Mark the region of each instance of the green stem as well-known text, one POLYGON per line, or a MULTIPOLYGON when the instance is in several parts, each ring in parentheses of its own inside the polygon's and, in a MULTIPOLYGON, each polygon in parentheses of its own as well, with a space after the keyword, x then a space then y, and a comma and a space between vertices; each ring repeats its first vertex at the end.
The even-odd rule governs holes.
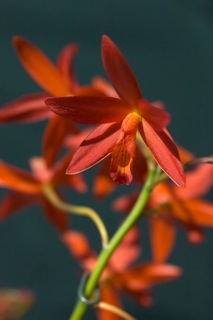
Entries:
MULTIPOLYGON (((142 212, 144 209, 149 199, 152 190, 154 186, 155 178, 157 172, 157 168, 153 168, 149 173, 149 174, 141 192, 133 208, 123 223, 114 235, 108 244, 107 247, 103 248, 100 254, 95 268, 91 274, 85 287, 84 297, 88 298, 91 296, 98 282, 101 275, 111 256, 127 233, 135 224, 141 216, 142 212)), ((87 307, 88 306, 79 300, 72 314, 68 320, 80 320, 86 311, 87 307)))

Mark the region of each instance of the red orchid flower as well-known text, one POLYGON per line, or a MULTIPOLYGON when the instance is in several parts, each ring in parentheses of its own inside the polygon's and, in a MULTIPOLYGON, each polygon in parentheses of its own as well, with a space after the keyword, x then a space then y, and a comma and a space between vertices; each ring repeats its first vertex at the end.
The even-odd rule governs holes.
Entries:
MULTIPOLYGON (((101 300, 108 303, 121 308, 122 302, 119 296, 119 292, 125 292, 129 294, 140 304, 144 306, 149 306, 153 302, 151 294, 151 288, 156 284, 176 279, 181 275, 181 269, 175 266, 164 264, 157 264, 152 262, 148 263, 142 263, 134 264, 139 257, 141 250, 139 239, 140 235, 138 228, 134 226, 129 232, 123 240, 112 256, 100 279, 99 285, 101 292, 101 300)), ((70 252, 79 262, 83 269, 91 272, 95 266, 98 257, 95 252, 91 249, 85 236, 79 232, 69 231, 63 234, 63 239, 70 252)), ((101 320, 109 320, 107 319, 119 320, 120 318, 116 315, 104 310, 98 310, 98 318, 101 320)))
MULTIPOLYGON (((109 195, 115 189, 115 185, 112 179, 110 178, 108 169, 110 165, 110 158, 108 157, 102 161, 102 165, 100 165, 99 169, 95 176, 93 186, 93 192, 96 198, 101 199, 109 195)), ((147 165, 145 157, 143 155, 141 150, 136 146, 136 154, 132 169, 134 179, 136 183, 144 183, 145 177, 147 173, 147 165)), ((92 128, 88 129, 85 129, 78 133, 74 135, 69 135, 65 138, 64 143, 65 146, 70 149, 73 150, 77 149, 86 137, 91 133, 93 129, 92 128)), ((115 91, 112 87, 107 81, 100 77, 95 77, 92 82, 95 88, 97 88, 101 91, 107 96, 118 97, 115 91)), ((163 109, 166 107, 162 101, 156 101, 151 104, 157 107, 163 109)))
POLYGON ((185 192, 179 192, 177 187, 168 185, 168 183, 164 182, 158 185, 153 191, 150 201, 150 208, 159 207, 159 212, 150 219, 151 237, 154 259, 160 261, 165 260, 172 250, 175 240, 176 232, 175 223, 178 222, 183 226, 184 226, 187 232, 188 240, 192 243, 199 243, 203 241, 204 236, 202 228, 205 227, 213 227, 213 204, 200 198, 202 196, 210 189, 213 183, 213 166, 209 164, 203 164, 194 170, 186 174, 186 187, 185 192))
POLYGON ((67 171, 68 174, 74 174, 86 170, 111 154, 111 159, 110 174, 113 180, 119 184, 123 183, 130 184, 132 180, 132 174, 131 170, 132 164, 136 151, 136 133, 138 131, 159 165, 176 184, 182 186, 184 185, 184 175, 176 146, 171 137, 165 128, 168 124, 170 119, 170 115, 163 110, 154 106, 144 99, 136 79, 129 66, 119 50, 113 42, 107 36, 103 36, 102 43, 102 53, 103 63, 107 74, 120 99, 113 97, 85 97, 62 97, 49 99, 45 100, 48 107, 57 114, 70 119, 78 123, 99 125, 83 142, 72 159, 67 171))
POLYGON ((0 318, 3 320, 9 319, 12 320, 16 320, 21 318, 31 307, 35 300, 35 298, 34 293, 29 290, 25 289, 11 289, 3 288, 5 289, 0 289, 0 318))
MULTIPOLYGON (((155 214, 149 215, 150 225, 150 233, 154 260, 158 262, 162 262, 166 260, 174 247, 176 235, 176 226, 177 222, 185 227, 190 242, 195 243, 200 243, 203 239, 203 227, 213 227, 213 204, 200 198, 211 188, 213 181, 213 166, 209 164, 203 164, 192 171, 186 173, 186 189, 181 189, 166 182, 162 182, 155 187, 152 193, 147 210, 156 210, 155 214)), ((132 195, 124 196, 115 201, 113 205, 113 208, 118 211, 124 211, 128 212, 134 204, 137 198, 137 194, 135 191, 132 195)))
MULTIPOLYGON (((93 86, 80 86, 78 83, 74 74, 73 65, 73 60, 75 55, 78 50, 78 45, 74 44, 67 45, 59 54, 56 65, 52 63, 46 55, 35 46, 24 38, 19 36, 14 36, 13 41, 17 53, 21 63, 28 73, 35 81, 39 85, 44 89, 46 93, 37 93, 25 96, 15 100, 7 104, 0 109, 0 123, 15 122, 24 122, 24 123, 43 120, 52 116, 52 114, 44 103, 45 99, 50 96, 83 95, 94 95, 103 94, 97 89, 93 88, 93 86)), ((63 142, 64 136, 68 133, 76 134, 79 130, 75 124, 70 122, 55 115, 50 121, 47 127, 43 142, 43 148, 48 167, 52 167, 53 159, 59 152, 63 142), (52 136, 55 132, 57 129, 57 144, 51 144, 52 136)))
MULTIPOLYGON (((110 165, 110 157, 106 157, 102 162, 94 178, 93 185, 93 193, 97 199, 101 199, 112 193, 116 186, 111 178, 110 178, 108 169, 110 165)), ((147 164, 145 159, 140 149, 136 146, 136 156, 133 165, 132 170, 135 182, 140 184, 144 182, 144 179, 147 173, 147 164)), ((69 135, 65 138, 64 145, 68 148, 72 150, 76 150, 85 138, 91 133, 93 129, 85 129, 78 133, 74 135, 69 135)))
POLYGON ((45 91, 47 93, 37 93, 28 95, 17 99, 7 104, 0 109, 0 123, 13 122, 24 122, 39 121, 51 117, 52 114, 46 106, 44 102, 45 98, 52 96, 73 94, 79 87, 75 78, 73 68, 73 59, 79 47, 75 44, 68 45, 59 53, 57 64, 55 65, 51 62, 47 56, 27 40, 19 36, 15 36, 13 39, 14 45, 19 58, 22 64, 28 73, 45 91))
POLYGON ((13 213, 31 205, 40 204, 43 208, 45 214, 51 223, 57 228, 61 234, 69 229, 69 224, 68 215, 63 211, 56 208, 51 204, 49 202, 43 194, 42 189, 46 184, 50 184, 54 186, 57 194, 61 199, 62 197, 57 189, 61 185, 69 186, 80 192, 85 192, 87 188, 81 176, 68 176, 64 174, 70 158, 70 152, 50 169, 47 168, 45 160, 40 157, 35 157, 30 160, 30 165, 32 170, 31 174, 23 170, 2 161, 0 161, 0 187, 9 189, 12 191, 7 194, 1 202, 0 213, 0 219, 5 219, 13 213))

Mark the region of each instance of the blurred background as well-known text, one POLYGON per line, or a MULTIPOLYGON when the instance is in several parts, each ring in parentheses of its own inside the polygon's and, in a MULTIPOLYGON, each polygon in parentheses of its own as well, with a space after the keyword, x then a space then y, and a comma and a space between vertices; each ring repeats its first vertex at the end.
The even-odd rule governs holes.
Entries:
MULTIPOLYGON (((102 33, 110 36, 122 51, 132 68, 142 88, 145 98, 151 101, 163 100, 172 116, 170 131, 177 142, 198 156, 212 155, 212 122, 213 44, 213 0, 92 0, 88 1, 78 0, 39 0, 35 1, 13 0, 0 0, 0 105, 25 94, 41 91, 20 65, 11 42, 13 35, 22 35, 37 46, 55 62, 58 53, 63 46, 72 42, 80 44, 80 50, 75 59, 75 71, 80 84, 88 84, 94 75, 105 75, 101 60, 100 44, 102 33)), ((67 320, 76 300, 76 292, 81 273, 77 262, 72 259, 67 250, 59 240, 56 232, 44 217, 39 207, 34 207, 15 215, 0 224, 0 287, 29 288, 37 294, 36 303, 23 319, 28 320, 67 320)), ((183 268, 184 274, 179 280, 154 288, 155 305, 150 308, 143 308, 126 299, 126 310, 133 313, 138 319, 161 320, 212 320, 213 288, 213 230, 207 230, 205 242, 201 245, 193 246, 189 244, 183 231, 179 230, 176 247, 169 261, 183 268)), ((0 125, 1 158, 15 165, 28 169, 28 158, 41 154, 41 138, 46 121, 38 124, 22 125, 0 125)), ((112 198, 107 198, 104 202, 94 201, 89 190, 85 198, 68 190, 69 201, 77 204, 84 203, 93 207, 101 213, 103 219, 107 224, 111 234, 115 231, 120 219, 115 213, 110 212, 110 202, 112 198)), ((99 237, 93 224, 86 219, 71 217, 71 225, 74 229, 86 231, 91 243, 98 250, 99 237)), ((143 233, 143 256, 145 261, 150 256, 146 224, 140 223, 143 233)), ((124 186, 118 188, 114 197, 130 190, 124 186)), ((91 169, 86 175, 87 180, 91 181, 95 170, 91 169)), ((94 311, 90 310, 84 319, 94 319, 94 311)), ((213 195, 209 192, 207 199, 213 199, 213 195)))

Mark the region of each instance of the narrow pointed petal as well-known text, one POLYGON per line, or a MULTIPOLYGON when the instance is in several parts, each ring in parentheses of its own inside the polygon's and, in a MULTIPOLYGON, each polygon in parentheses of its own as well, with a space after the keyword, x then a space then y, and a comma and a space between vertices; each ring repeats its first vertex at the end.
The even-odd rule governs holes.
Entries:
POLYGON ((52 167, 63 145, 65 137, 69 134, 71 133, 75 133, 79 132, 75 124, 71 121, 65 118, 61 118, 56 115, 55 114, 49 122, 45 130, 43 138, 43 147, 42 145, 44 158, 48 168, 52 167))
POLYGON ((7 218, 11 215, 18 211, 22 210, 27 207, 35 204, 38 202, 38 198, 36 195, 32 194, 27 194, 16 192, 12 192, 5 196, 1 202, 0 211, 0 220, 6 219, 7 218))
MULTIPOLYGON (((68 230, 69 228, 69 218, 68 214, 61 210, 53 206, 50 203, 45 197, 41 195, 41 202, 43 206, 45 214, 47 218, 58 231, 62 234, 68 230)), ((58 194, 58 195, 60 198, 62 197, 58 194)))
POLYGON ((95 96, 77 96, 73 97, 69 97, 51 98, 45 101, 46 105, 55 113, 61 116, 69 119, 81 124, 99 124, 113 122, 120 122, 130 111, 129 105, 123 101, 119 99, 109 97, 95 96))
POLYGON ((156 107, 160 109, 165 110, 165 103, 164 102, 160 100, 155 100, 157 101, 153 101, 151 104, 156 107))
POLYGON ((175 242, 176 234, 176 229, 173 221, 167 214, 164 218, 161 213, 158 217, 157 213, 156 216, 150 218, 150 235, 151 239, 152 255, 155 262, 161 263, 166 261, 170 254, 173 248, 175 242))
POLYGON ((195 218, 195 223, 199 225, 209 227, 213 227, 213 204, 205 200, 193 199, 195 200, 191 200, 187 201, 187 207, 190 208, 193 214, 194 220, 195 218))
POLYGON ((140 265, 125 272, 124 272, 117 276, 115 281, 121 282, 124 288, 126 287, 126 289, 135 291, 147 289, 155 284, 157 284, 176 279, 181 276, 182 272, 180 268, 173 265, 168 264, 146 263, 140 265))
POLYGON ((186 173, 186 188, 184 189, 176 188, 175 186, 174 190, 176 195, 182 199, 186 199, 193 198, 205 195, 210 189, 212 187, 213 183, 213 165, 209 164, 202 164, 197 168, 190 172, 186 173))
POLYGON ((76 44, 69 44, 63 48, 60 53, 57 60, 57 64, 58 68, 66 81, 69 85, 70 87, 70 91, 72 92, 76 91, 74 90, 79 87, 78 83, 75 76, 73 65, 73 60, 75 56, 79 49, 79 46, 76 44))
POLYGON ((127 213, 131 210, 137 199, 139 195, 139 192, 137 191, 135 191, 129 194, 125 195, 124 195, 120 197, 114 201, 113 200, 112 206, 113 210, 114 210, 121 213, 127 213))
POLYGON ((71 230, 73 231, 68 230, 68 231, 63 234, 62 239, 63 241, 67 246, 70 252, 79 262, 86 257, 88 257, 91 253, 91 248, 90 248, 88 240, 84 234, 80 232, 71 230))
POLYGON ((93 186, 93 192, 96 197, 100 199, 101 199, 109 195, 115 188, 115 184, 111 178, 109 174, 110 161, 111 161, 110 157, 109 157, 105 159, 104 160, 97 174, 96 174, 93 186))
POLYGON ((90 127, 81 131, 76 133, 77 134, 71 134, 66 137, 65 136, 64 142, 64 146, 70 149, 71 151, 76 150, 85 139, 94 129, 95 128, 90 127))
POLYGON ((139 257, 141 253, 140 234, 138 227, 134 226, 127 234, 122 241, 111 257, 110 260, 109 265, 114 271, 115 272, 121 272, 127 270, 139 257))
POLYGON ((181 161, 183 164, 193 159, 194 157, 194 155, 192 153, 185 149, 181 146, 178 145, 177 148, 178 146, 178 150, 180 157, 181 161))
POLYGON ((91 167, 100 161, 113 151, 112 149, 116 143, 120 134, 120 124, 116 124, 104 124, 97 127, 82 143, 77 151, 74 155, 69 165, 67 170, 67 174, 75 174, 83 171, 91 167))
POLYGON ((162 109, 151 104, 146 100, 144 99, 138 101, 138 108, 142 117, 144 117, 146 120, 155 130, 160 131, 169 124, 170 120, 170 116, 169 113, 168 113, 162 109))
POLYGON ((63 157, 54 167, 52 170, 52 177, 51 182, 56 185, 66 185, 73 188, 75 190, 79 192, 84 193, 87 191, 87 185, 83 177, 84 176, 80 174, 74 175, 69 175, 65 174, 67 168, 69 164, 70 160, 72 156, 71 153, 69 153, 63 157))
MULTIPOLYGON (((113 286, 107 283, 100 286, 101 294, 101 301, 105 302, 113 306, 115 306, 121 309, 122 309, 122 305, 118 295, 116 291, 113 287, 113 286)), ((97 308, 96 310, 98 317, 99 320, 120 320, 121 318, 121 317, 111 312, 107 311, 103 309, 97 308)))
POLYGON ((51 112, 46 106, 44 102, 44 100, 48 98, 48 95, 44 93, 36 93, 38 94, 33 94, 21 97, 8 103, 2 107, 0 109, 0 123, 16 122, 20 122, 22 123, 40 121, 48 118, 52 116, 51 112))
POLYGON ((109 97, 113 97, 118 98, 118 95, 115 90, 104 78, 96 76, 92 80, 92 85, 97 89, 102 92, 107 96, 109 97))
POLYGON ((177 148, 173 140, 166 129, 160 132, 156 132, 148 122, 144 118, 142 121, 142 125, 139 129, 142 137, 152 153, 156 161, 164 172, 179 186, 185 186, 185 177, 182 166, 179 156, 177 148))
POLYGON ((22 192, 29 193, 35 193, 40 191, 41 187, 40 183, 31 175, 27 172, 16 167, 3 162, 4 161, 0 161, 0 186, 3 187, 22 192))
POLYGON ((192 244, 200 244, 205 240, 205 236, 203 228, 199 227, 201 226, 193 225, 186 225, 186 229, 188 241, 192 244))
POLYGON ((117 47, 109 37, 103 35, 102 42, 102 58, 106 73, 111 81, 114 88, 120 97, 125 100, 134 108, 136 107, 139 99, 142 99, 142 94, 139 87, 138 83, 132 71, 127 62, 117 47))
POLYGON ((86 270, 91 271, 93 270, 97 260, 97 256, 90 246, 88 240, 84 234, 76 231, 71 231, 69 230, 63 234, 61 239, 65 244, 70 252, 77 260, 82 267, 82 268, 86 270))
POLYGON ((52 177, 52 171, 48 169, 43 157, 31 157, 29 160, 29 162, 32 174, 35 178, 35 179, 39 180, 42 184, 49 183, 52 177))
POLYGON ((76 89, 75 91, 75 95, 78 96, 105 96, 105 94, 100 90, 99 90, 93 86, 89 85, 85 85, 87 86, 82 86, 76 89))
POLYGON ((36 47, 25 39, 19 36, 16 36, 12 39, 19 58, 23 66, 31 77, 46 91, 50 93, 51 95, 56 96, 62 96, 67 95, 71 93, 70 87, 54 64, 36 47))
POLYGON ((175 203, 173 203, 173 210, 175 213, 176 217, 180 219, 183 223, 185 223, 209 227, 213 227, 213 204, 205 200, 195 199, 190 199, 188 200, 180 201, 180 205, 179 206, 175 203))

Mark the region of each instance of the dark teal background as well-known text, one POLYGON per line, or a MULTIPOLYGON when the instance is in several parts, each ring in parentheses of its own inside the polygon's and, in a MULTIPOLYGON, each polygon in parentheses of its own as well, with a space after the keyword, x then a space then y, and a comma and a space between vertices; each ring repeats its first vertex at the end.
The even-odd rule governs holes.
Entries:
MULTIPOLYGON (((55 60, 60 49, 67 43, 76 42, 80 44, 80 51, 75 60, 76 73, 80 83, 87 84, 94 74, 104 75, 100 53, 101 34, 107 34, 113 39, 126 57, 139 81, 145 97, 150 100, 163 100, 172 116, 170 131, 177 142, 198 156, 204 156, 212 153, 212 131, 213 37, 213 2, 209 0, 101 0, 80 1, 56 0, 32 1, 16 0, 0 0, 0 105, 24 94, 40 90, 21 67, 11 43, 12 35, 22 35, 42 49, 51 59, 55 60)), ((37 302, 24 320, 67 320, 76 299, 76 290, 80 275, 79 267, 59 240, 55 231, 45 219, 38 206, 15 215, 0 225, 0 287, 27 287, 37 292, 37 302)), ((153 289, 156 304, 150 309, 140 307, 128 300, 126 310, 133 313, 138 319, 161 320, 213 320, 212 310, 213 300, 213 231, 209 230, 204 244, 197 246, 188 245, 184 232, 180 229, 175 249, 169 261, 178 265, 184 269, 183 277, 179 280, 153 289)), ((1 158, 20 167, 28 168, 28 157, 40 154, 40 143, 45 123, 25 125, 5 125, 0 127, 1 158)), ((111 234, 116 228, 119 218, 114 214, 109 212, 109 198, 102 204, 91 199, 91 192, 84 198, 68 190, 69 201, 77 204, 84 202, 98 210, 108 225, 111 234)), ((71 222, 72 228, 83 230, 89 235, 91 242, 97 249, 98 235, 93 225, 87 219, 72 217, 71 222)), ((143 233, 143 259, 149 258, 149 250, 146 224, 140 223, 143 233)), ((89 182, 96 170, 92 169, 86 174, 89 182)), ((116 193, 128 192, 129 188, 121 187, 116 193)), ((91 310, 84 319, 95 319, 91 310)), ((207 197, 212 199, 212 193, 207 197)))

